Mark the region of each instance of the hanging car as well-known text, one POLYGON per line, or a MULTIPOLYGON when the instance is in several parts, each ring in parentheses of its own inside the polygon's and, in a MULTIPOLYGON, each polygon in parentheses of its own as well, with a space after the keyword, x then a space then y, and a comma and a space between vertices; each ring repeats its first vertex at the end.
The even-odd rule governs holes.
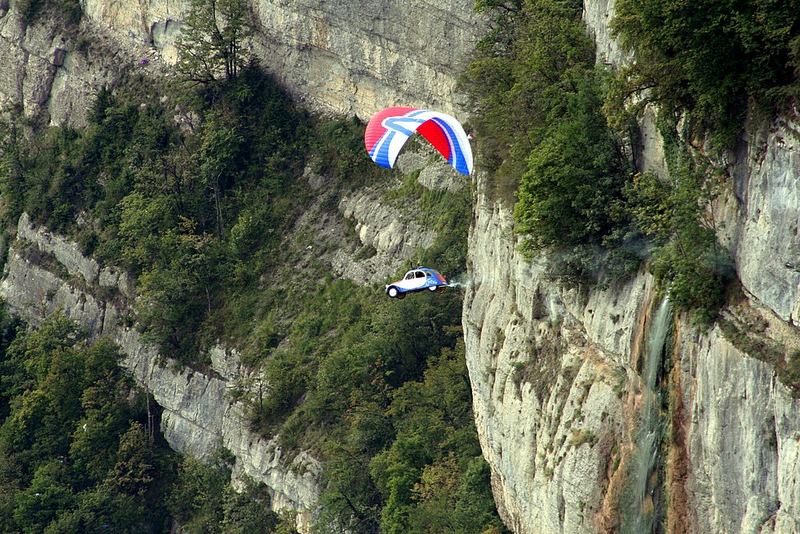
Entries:
POLYGON ((385 286, 387 295, 392 298, 404 298, 405 294, 428 290, 433 292, 450 286, 444 276, 437 271, 433 269, 425 267, 417 267, 407 272, 401 280, 390 283, 385 286))

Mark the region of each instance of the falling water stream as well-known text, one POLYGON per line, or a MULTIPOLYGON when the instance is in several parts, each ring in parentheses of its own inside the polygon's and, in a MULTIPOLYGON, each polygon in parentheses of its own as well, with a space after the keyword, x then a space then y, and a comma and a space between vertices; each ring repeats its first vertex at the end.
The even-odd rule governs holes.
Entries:
POLYGON ((621 517, 623 534, 647 534, 655 532, 658 500, 657 491, 657 477, 653 477, 663 426, 660 397, 656 384, 667 338, 671 328, 671 305, 665 297, 652 319, 647 336, 645 358, 641 370, 642 386, 642 402, 639 421, 634 444, 635 448, 631 458, 627 484, 621 517))

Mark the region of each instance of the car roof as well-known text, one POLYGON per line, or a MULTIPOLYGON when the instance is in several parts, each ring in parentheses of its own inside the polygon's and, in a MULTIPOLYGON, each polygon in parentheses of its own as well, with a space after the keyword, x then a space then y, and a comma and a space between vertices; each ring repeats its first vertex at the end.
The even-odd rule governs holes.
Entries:
POLYGON ((426 272, 438 273, 439 272, 431 268, 420 266, 421 267, 416 267, 413 269, 411 270, 420 270, 426 272))

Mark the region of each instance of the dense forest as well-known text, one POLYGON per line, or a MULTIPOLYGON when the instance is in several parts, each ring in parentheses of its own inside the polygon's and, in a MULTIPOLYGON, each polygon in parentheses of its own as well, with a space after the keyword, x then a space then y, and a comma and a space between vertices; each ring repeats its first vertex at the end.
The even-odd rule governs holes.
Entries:
POLYGON ((188 457, 182 459, 168 448, 158 431, 158 408, 119 367, 119 350, 105 339, 90 344, 83 332, 64 316, 54 315, 36 329, 30 329, 3 313, 0 325, 2 331, 0 369, 0 451, 0 531, 64 533, 85 532, 169 532, 173 517, 190 532, 258 532, 271 527, 290 532, 268 508, 269 496, 264 487, 251 483, 244 493, 236 493, 229 484, 231 459, 222 452, 207 465, 188 457))

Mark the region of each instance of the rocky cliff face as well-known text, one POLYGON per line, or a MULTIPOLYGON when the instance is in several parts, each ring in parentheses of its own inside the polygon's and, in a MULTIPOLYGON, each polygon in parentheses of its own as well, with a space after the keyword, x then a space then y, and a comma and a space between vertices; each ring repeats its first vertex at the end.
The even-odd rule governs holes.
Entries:
MULTIPOLYGON (((708 330, 699 329, 680 316, 674 319, 658 384, 669 405, 666 439, 657 450, 656 467, 662 480, 655 486, 644 480, 638 499, 632 486, 642 445, 640 433, 646 386, 642 377, 658 301, 651 277, 644 271, 622 286, 578 293, 561 289, 549 280, 543 262, 527 263, 516 251, 511 210, 489 197, 485 177, 477 177, 477 203, 469 242, 471 286, 465 298, 464 325, 477 426, 485 456, 491 465, 494 494, 505 521, 517 533, 637 531, 638 519, 652 513, 654 500, 665 494, 668 507, 662 519, 669 532, 800 532, 800 470, 797 463, 800 444, 800 403, 776 377, 775 366, 762 360, 784 358, 800 344, 797 316, 797 219, 800 214, 800 166, 796 156, 800 148, 793 117, 784 117, 770 126, 751 132, 740 150, 726 164, 731 186, 718 197, 713 213, 721 240, 733 252, 744 295, 725 309, 722 320, 708 330)), ((586 1, 584 17, 598 44, 598 61, 619 64, 627 59, 609 35, 607 24, 613 14, 613 2, 586 1)), ((663 146, 650 114, 642 122, 642 143, 636 154, 639 167, 664 175, 663 146)))
MULTIPOLYGON (((362 0, 355 2, 322 2, 318 0, 253 0, 251 7, 257 31, 250 46, 263 65, 277 76, 294 95, 308 107, 318 111, 367 117, 381 107, 396 104, 427 106, 454 113, 463 102, 455 91, 456 79, 486 24, 473 10, 473 0, 414 1, 362 0)), ((56 14, 48 13, 27 24, 13 7, 0 10, 0 61, 5 67, 0 75, 0 111, 19 104, 27 114, 54 124, 81 123, 96 91, 128 74, 164 75, 176 59, 175 43, 188 2, 173 0, 153 0, 138 2, 110 2, 106 0, 83 1, 84 18, 79 28, 66 29, 56 14)))

